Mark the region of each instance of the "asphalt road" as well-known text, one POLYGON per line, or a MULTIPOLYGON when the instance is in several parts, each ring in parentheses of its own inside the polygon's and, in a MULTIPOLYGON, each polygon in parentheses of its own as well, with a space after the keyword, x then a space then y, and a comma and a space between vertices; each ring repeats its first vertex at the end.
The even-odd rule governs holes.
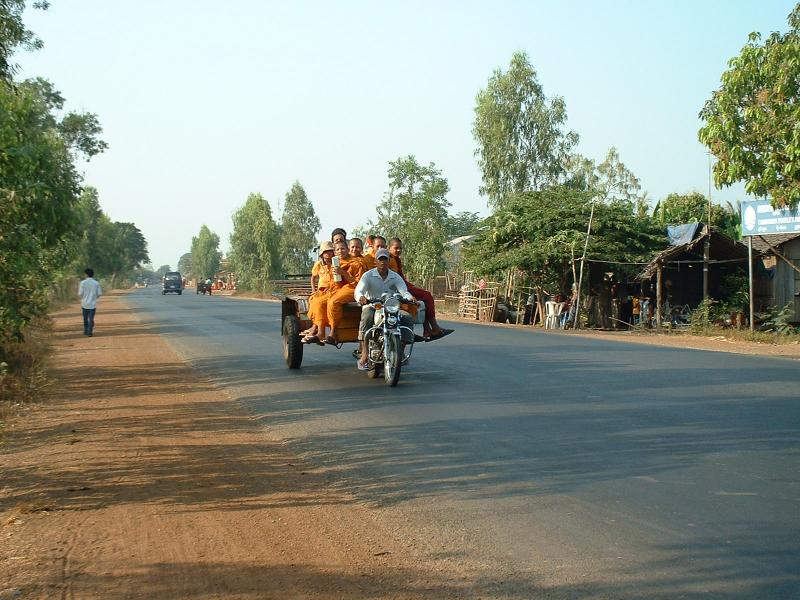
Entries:
POLYGON ((331 484, 348 490, 432 561, 442 565, 479 565, 485 576, 482 593, 514 598, 800 598, 800 363, 788 360, 630 344, 526 329, 457 324, 455 334, 434 343, 418 345, 397 389, 356 371, 350 345, 340 349, 308 347, 300 370, 288 370, 282 358, 279 304, 215 296, 167 295, 148 287, 127 297, 142 321, 156 324, 174 349, 258 414, 269 436, 283 440, 315 466, 329 469, 331 484))

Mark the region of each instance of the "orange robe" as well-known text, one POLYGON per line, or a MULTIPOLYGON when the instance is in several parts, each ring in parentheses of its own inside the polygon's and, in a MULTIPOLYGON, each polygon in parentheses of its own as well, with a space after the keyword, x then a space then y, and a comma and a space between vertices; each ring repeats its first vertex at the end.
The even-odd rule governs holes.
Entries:
POLYGON ((333 285, 337 286, 331 290, 328 297, 327 306, 327 321, 333 331, 337 330, 342 318, 344 305, 355 301, 354 294, 356 285, 362 276, 367 270, 361 257, 353 257, 342 261, 342 268, 347 271, 354 280, 352 283, 340 282, 333 285))
POLYGON ((368 254, 363 255, 360 259, 364 265, 365 271, 377 267, 377 262, 374 257, 374 254, 368 254))
MULTIPOLYGON (((391 255, 389 261, 389 268, 399 274, 405 282, 409 291, 418 301, 422 301, 425 306, 425 317, 426 323, 431 317, 435 317, 435 302, 431 293, 424 289, 413 285, 407 280, 403 271, 402 261, 391 255)), ((410 306, 408 312, 416 318, 417 312, 417 306, 410 306)))
POLYGON ((327 326, 327 313, 326 306, 328 291, 334 283, 331 265, 325 265, 321 261, 317 261, 312 268, 312 276, 319 276, 317 290, 308 298, 308 307, 307 314, 310 320, 320 328, 327 326))

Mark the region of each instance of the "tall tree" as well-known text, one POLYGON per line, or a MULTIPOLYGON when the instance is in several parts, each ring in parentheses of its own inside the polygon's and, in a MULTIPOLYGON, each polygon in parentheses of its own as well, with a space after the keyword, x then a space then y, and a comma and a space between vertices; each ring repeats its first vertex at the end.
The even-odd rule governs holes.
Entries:
POLYGON ((198 235, 192 238, 191 251, 193 271, 195 276, 200 277, 213 277, 219 269, 221 257, 219 246, 220 241, 219 236, 211 231, 206 225, 202 225, 198 235))
POLYGON ((267 292, 269 279, 277 277, 281 271, 280 262, 280 234, 279 229, 273 218, 270 206, 261 194, 251 193, 244 204, 233 216, 233 231, 230 238, 230 258, 232 267, 236 274, 238 285, 244 289, 261 292, 267 292))
MULTIPOLYGON (((709 201, 707 197, 697 191, 687 194, 672 193, 656 204, 653 211, 653 219, 661 228, 671 225, 694 222, 708 222, 709 201)), ((739 211, 732 204, 722 205, 711 203, 711 224, 733 239, 738 239, 740 235, 740 218, 739 211)))
POLYGON ((0 85, 0 347, 4 338, 20 339, 25 326, 34 315, 43 311, 46 305, 46 290, 54 274, 52 261, 47 262, 48 269, 42 269, 43 258, 65 242, 77 221, 76 206, 80 191, 80 178, 67 145, 55 127, 46 101, 32 90, 24 89, 13 90, 9 87, 0 85))
POLYGON ((121 222, 112 222, 104 215, 101 221, 100 230, 102 257, 95 267, 98 273, 108 278, 111 282, 112 287, 121 279, 131 274, 140 265, 149 261, 147 243, 142 233, 133 223, 121 222))
POLYGON ((316 214, 313 205, 308 199, 305 191, 299 181, 295 181, 290 191, 286 193, 280 229, 280 250, 283 269, 288 274, 302 274, 309 273, 313 262, 311 252, 316 244, 316 237, 322 225, 316 214))
POLYGON ((102 252, 98 238, 104 215, 99 202, 99 195, 97 189, 91 186, 87 186, 82 189, 78 204, 78 221, 75 246, 75 267, 78 272, 88 266, 96 267, 100 264, 102 252))
POLYGON ((564 99, 557 96, 548 101, 533 66, 524 51, 513 54, 508 71, 495 70, 486 87, 477 93, 473 131, 478 147, 475 152, 482 172, 483 184, 480 189, 494 207, 500 207, 508 194, 541 189, 558 181, 564 169, 565 161, 579 137, 575 132, 563 130, 567 119, 564 99))
MULTIPOLYGON (((576 249, 581 250, 586 240, 586 227, 594 196, 592 191, 580 191, 561 186, 541 191, 512 195, 502 209, 497 210, 487 221, 489 228, 466 248, 466 261, 468 266, 483 274, 490 275, 501 273, 511 268, 530 273, 535 287, 554 293, 567 290, 572 274, 571 263, 576 249)), ((587 256, 591 259, 630 262, 649 260, 654 250, 663 246, 666 238, 649 218, 640 217, 631 211, 629 203, 618 201, 595 203, 594 226, 589 240, 587 256)))
POLYGON ((466 211, 462 211, 452 215, 448 215, 445 228, 446 232, 446 237, 450 239, 474 233, 483 221, 483 219, 478 213, 466 211))
MULTIPOLYGON (((42 47, 42 42, 23 24, 22 17, 26 4, 25 0, 0 0, 0 83, 9 84, 18 66, 11 62, 11 57, 17 49, 34 50, 42 47)), ((48 9, 49 3, 45 1, 38 1, 33 3, 33 7, 39 9, 48 9)))
POLYGON ((447 181, 433 163, 426 166, 420 165, 412 154, 389 163, 389 190, 377 208, 378 219, 374 229, 387 237, 397 236, 403 240, 408 252, 403 265, 407 275, 414 280, 431 278, 442 265, 449 203, 446 198, 449 188, 447 181))
POLYGON ((628 202, 634 204, 642 197, 640 180, 622 163, 616 148, 610 147, 604 160, 598 165, 592 160, 577 154, 570 156, 566 163, 568 187, 573 187, 587 191, 594 191, 600 200, 606 202, 614 200, 628 202))
POLYGON ((195 276, 195 274, 192 265, 192 256, 190 252, 184 254, 180 257, 178 262, 177 269, 184 277, 195 276))
POLYGON ((796 207, 800 202, 800 98, 800 5, 797 4, 788 17, 790 29, 785 35, 774 31, 762 45, 760 33, 751 33, 748 42, 737 57, 732 58, 721 78, 721 86, 706 103, 699 116, 706 123, 699 131, 699 138, 717 158, 713 169, 716 186, 727 186, 744 180, 747 193, 760 197, 771 196, 773 205, 796 207))

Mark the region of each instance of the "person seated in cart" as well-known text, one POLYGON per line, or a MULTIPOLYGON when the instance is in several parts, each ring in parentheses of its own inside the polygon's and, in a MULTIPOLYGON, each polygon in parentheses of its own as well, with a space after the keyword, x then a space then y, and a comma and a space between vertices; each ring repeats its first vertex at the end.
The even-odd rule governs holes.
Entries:
MULTIPOLYGON (((319 248, 319 260, 315 262, 312 268, 311 283, 311 294, 308 300, 309 304, 308 315, 313 324, 315 321, 311 306, 313 299, 326 293, 333 283, 332 260, 334 253, 334 248, 333 243, 326 240, 321 242, 319 248)), ((302 332, 301 335, 306 337, 319 335, 319 328, 315 323, 310 328, 302 332)))
POLYGON ((365 262, 370 269, 376 267, 375 254, 381 248, 387 249, 386 239, 382 236, 378 235, 373 235, 369 251, 364 252, 365 262))
POLYGON ((399 274, 406 284, 410 292, 424 303, 425 307, 425 320, 423 324, 423 337, 426 341, 432 341, 453 333, 454 329, 443 328, 439 325, 435 315, 435 302, 431 293, 408 282, 403 269, 401 256, 403 248, 402 241, 396 237, 390 240, 389 247, 390 260, 389 263, 389 268, 399 274))
MULTIPOLYGON (((358 370, 368 370, 368 354, 367 341, 365 337, 366 332, 373 327, 375 308, 369 305, 370 300, 381 298, 384 293, 400 293, 407 302, 415 302, 415 298, 409 291, 402 277, 389 269, 389 253, 384 247, 376 250, 375 257, 377 266, 363 274, 355 289, 354 296, 357 302, 362 305, 362 312, 358 337, 361 347, 361 351, 358 363, 358 370)), ((413 342, 413 319, 408 312, 401 310, 399 313, 401 325, 409 329, 401 329, 401 338, 404 344, 413 342)))
POLYGON ((336 228, 332 231, 331 238, 331 242, 335 244, 340 241, 345 243, 347 243, 346 232, 343 228, 336 228))
POLYGON ((373 256, 366 255, 363 251, 363 241, 359 238, 355 237, 350 239, 348 246, 350 257, 361 261, 364 266, 364 272, 375 267, 375 261, 373 256))
POLYGON ((352 301, 355 286, 365 269, 361 260, 350 258, 347 244, 341 241, 334 243, 334 252, 340 265, 331 264, 330 271, 332 280, 327 290, 310 298, 309 303, 308 315, 314 322, 313 331, 305 336, 302 341, 306 343, 325 343, 338 346, 338 328, 341 322, 344 304, 352 301), (331 327, 331 334, 326 336, 327 328, 331 327))
POLYGON ((333 266, 333 272, 341 278, 340 282, 334 284, 327 301, 327 320, 331 330, 330 335, 326 337, 325 342, 332 345, 339 345, 339 328, 341 324, 344 311, 344 305, 353 302, 355 286, 367 270, 361 256, 352 256, 348 250, 353 246, 360 255, 360 240, 354 238, 358 243, 349 246, 342 242, 335 242, 335 254, 340 260, 340 266, 333 266))

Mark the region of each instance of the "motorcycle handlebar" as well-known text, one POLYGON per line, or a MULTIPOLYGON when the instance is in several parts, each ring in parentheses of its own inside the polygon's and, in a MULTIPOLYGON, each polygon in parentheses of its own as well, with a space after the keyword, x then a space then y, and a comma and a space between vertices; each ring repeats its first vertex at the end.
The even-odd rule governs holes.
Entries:
MULTIPOLYGON (((415 305, 419 303, 416 299, 412 300, 409 300, 399 295, 397 295, 401 302, 406 304, 415 305)), ((380 298, 368 298, 367 301, 368 304, 384 303, 386 299, 380 298)))

